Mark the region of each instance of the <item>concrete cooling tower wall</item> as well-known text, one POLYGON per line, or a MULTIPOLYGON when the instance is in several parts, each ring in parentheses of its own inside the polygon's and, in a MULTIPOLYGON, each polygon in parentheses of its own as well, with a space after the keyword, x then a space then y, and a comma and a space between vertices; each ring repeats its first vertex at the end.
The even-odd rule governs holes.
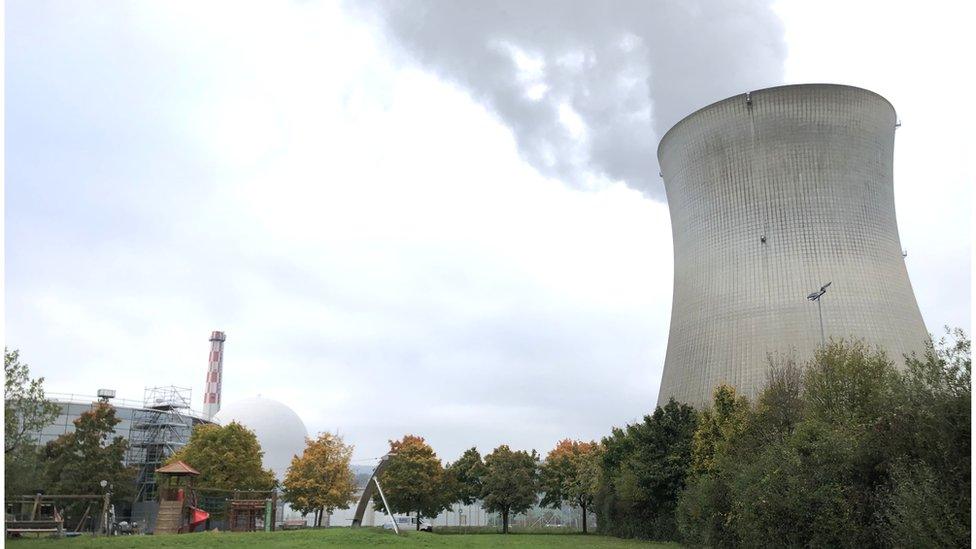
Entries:
POLYGON ((764 385, 769 367, 768 355, 795 352, 800 361, 811 357, 822 341, 817 305, 806 297, 828 282, 833 282, 822 299, 825 338, 855 337, 884 348, 895 364, 903 364, 904 353, 921 351, 928 336, 904 264, 894 210, 892 162, 896 115, 891 103, 873 92, 848 86, 816 84, 777 87, 732 97, 701 109, 679 122, 663 137, 658 150, 671 216, 674 244, 674 291, 670 334, 658 404, 664 405, 670 397, 696 406, 710 401, 713 387, 725 382, 752 396, 764 385))

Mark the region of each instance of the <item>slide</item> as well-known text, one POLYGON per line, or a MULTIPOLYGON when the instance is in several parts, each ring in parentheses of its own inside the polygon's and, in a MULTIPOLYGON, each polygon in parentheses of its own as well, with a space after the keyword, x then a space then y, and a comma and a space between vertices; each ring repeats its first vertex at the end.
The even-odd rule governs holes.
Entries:
POLYGON ((190 507, 191 512, 190 519, 188 527, 188 531, 193 532, 197 525, 204 523, 209 517, 209 513, 203 510, 196 507, 190 507))

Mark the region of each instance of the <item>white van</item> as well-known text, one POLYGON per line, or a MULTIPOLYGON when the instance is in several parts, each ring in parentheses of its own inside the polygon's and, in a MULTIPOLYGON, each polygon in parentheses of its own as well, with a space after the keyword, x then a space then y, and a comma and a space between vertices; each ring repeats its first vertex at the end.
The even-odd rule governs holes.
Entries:
MULTIPOLYGON (((415 530, 417 523, 417 517, 413 516, 394 516, 394 520, 396 520, 397 525, 400 530, 415 530)), ((421 519, 420 526, 420 531, 432 532, 432 523, 431 523, 425 519, 421 519)), ((387 521, 383 524, 383 528, 388 529, 392 529, 392 522, 387 521)))

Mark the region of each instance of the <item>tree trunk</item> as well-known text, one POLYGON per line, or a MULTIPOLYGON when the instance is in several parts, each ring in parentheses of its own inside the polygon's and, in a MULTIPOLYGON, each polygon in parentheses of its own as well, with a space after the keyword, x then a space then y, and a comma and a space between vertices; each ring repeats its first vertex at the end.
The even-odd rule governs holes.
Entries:
POLYGON ((419 511, 417 511, 416 516, 416 531, 420 531, 420 526, 421 516, 419 511))
POLYGON ((584 535, 587 534, 587 514, 586 507, 585 503, 581 503, 582 515, 582 532, 584 535))
POLYGON ((503 524, 503 534, 507 534, 508 532, 508 510, 503 510, 502 512, 503 524))

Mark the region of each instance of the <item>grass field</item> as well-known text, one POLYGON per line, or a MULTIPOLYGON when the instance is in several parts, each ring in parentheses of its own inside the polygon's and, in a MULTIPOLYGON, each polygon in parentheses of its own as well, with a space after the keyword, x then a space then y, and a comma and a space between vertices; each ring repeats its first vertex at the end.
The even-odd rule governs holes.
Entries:
POLYGON ((619 539, 595 535, 565 534, 443 534, 416 532, 405 532, 398 537, 388 530, 365 528, 353 530, 348 528, 262 533, 236 533, 214 532, 183 535, 157 536, 119 536, 108 538, 83 537, 70 539, 35 539, 7 540, 8 547, 25 549, 58 548, 84 549, 89 548, 121 549, 125 548, 146 549, 230 547, 279 548, 363 547, 384 546, 394 547, 469 548, 507 547, 522 548, 644 548, 677 548, 676 544, 662 544, 619 539))

